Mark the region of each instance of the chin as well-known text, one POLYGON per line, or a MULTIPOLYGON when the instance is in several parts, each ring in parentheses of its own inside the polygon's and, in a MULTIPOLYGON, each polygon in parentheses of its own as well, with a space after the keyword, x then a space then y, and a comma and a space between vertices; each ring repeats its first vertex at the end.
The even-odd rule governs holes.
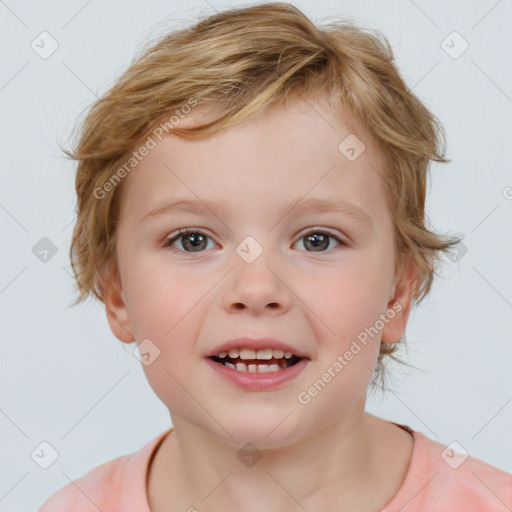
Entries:
POLYGON ((229 421, 225 420, 220 422, 229 432, 231 436, 227 433, 218 424, 215 428, 216 434, 222 438, 225 442, 235 447, 240 448, 244 447, 247 443, 251 443, 261 450, 266 449, 275 449, 285 447, 293 443, 298 433, 294 425, 287 419, 283 421, 283 418, 287 415, 280 415, 272 414, 267 416, 254 414, 251 416, 248 415, 244 418, 240 416, 229 421))

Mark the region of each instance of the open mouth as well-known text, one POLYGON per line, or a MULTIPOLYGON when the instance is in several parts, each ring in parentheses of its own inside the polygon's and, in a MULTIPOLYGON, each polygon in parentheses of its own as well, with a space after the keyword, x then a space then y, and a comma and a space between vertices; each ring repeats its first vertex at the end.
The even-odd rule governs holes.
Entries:
POLYGON ((255 351, 248 349, 242 349, 240 350, 234 349, 227 352, 222 352, 215 356, 210 356, 210 359, 224 366, 241 372, 260 373, 278 372, 294 365, 303 359, 291 353, 280 350, 264 349, 255 351))

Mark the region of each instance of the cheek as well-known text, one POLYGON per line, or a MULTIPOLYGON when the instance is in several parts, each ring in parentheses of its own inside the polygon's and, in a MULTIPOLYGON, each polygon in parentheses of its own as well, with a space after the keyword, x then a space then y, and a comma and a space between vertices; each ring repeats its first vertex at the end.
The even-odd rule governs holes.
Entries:
POLYGON ((311 317, 312 324, 319 326, 318 339, 335 340, 337 349, 342 349, 367 328, 375 324, 380 314, 385 312, 386 302, 386 288, 381 265, 368 259, 360 258, 357 263, 349 265, 334 271, 331 269, 325 276, 319 275, 315 278, 303 284, 301 298, 312 312, 311 317))
POLYGON ((130 318, 137 341, 148 338, 152 340, 159 346, 161 351, 178 356, 184 355, 187 347, 192 351, 193 343, 193 338, 196 334, 194 326, 199 326, 198 319, 194 320, 200 308, 198 303, 204 294, 200 289, 193 293, 190 289, 186 291, 175 283, 173 287, 165 285, 163 279, 153 286, 149 282, 145 281, 148 293, 138 294, 130 300, 130 318))
POLYGON ((125 262, 125 272, 126 280, 123 284, 126 294, 129 299, 128 307, 131 324, 137 341, 148 338, 167 343, 171 338, 177 324, 192 306, 195 293, 192 285, 178 275, 164 259, 153 257, 148 253, 133 251, 130 259, 125 262))
POLYGON ((137 341, 150 340, 148 345, 157 355, 151 363, 143 367, 148 382, 155 393, 166 406, 176 411, 195 410, 189 394, 200 396, 195 382, 190 382, 190 377, 198 356, 194 350, 201 323, 200 315, 204 315, 204 305, 200 300, 207 292, 188 283, 182 283, 173 276, 166 276, 154 269, 155 272, 140 274, 132 281, 134 288, 140 292, 133 294, 130 303, 130 316, 137 341))
POLYGON ((183 365, 194 357, 194 343, 201 325, 201 315, 205 314, 204 308, 207 303, 204 299, 212 285, 212 279, 198 277, 192 280, 189 275, 172 266, 163 258, 146 255, 141 253, 129 261, 126 267, 126 281, 124 287, 129 298, 128 309, 131 324, 137 341, 149 339, 157 345, 166 362, 166 367, 183 365))

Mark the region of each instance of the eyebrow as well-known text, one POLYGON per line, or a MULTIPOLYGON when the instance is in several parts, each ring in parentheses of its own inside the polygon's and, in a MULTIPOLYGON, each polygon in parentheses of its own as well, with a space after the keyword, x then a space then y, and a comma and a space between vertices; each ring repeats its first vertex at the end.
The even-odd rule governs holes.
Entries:
POLYGON ((293 211, 295 214, 303 212, 330 213, 336 213, 349 216, 355 221, 371 230, 374 224, 372 216, 362 208, 352 202, 342 199, 333 200, 317 198, 306 198, 308 199, 297 198, 284 204, 278 214, 280 219, 293 211))
MULTIPOLYGON (((341 199, 333 200, 317 198, 309 198, 303 199, 300 197, 285 203, 278 211, 278 218, 282 220, 287 215, 293 211, 296 214, 304 212, 327 213, 336 213, 349 216, 356 222, 369 229, 372 229, 374 225, 372 216, 363 209, 354 203, 341 199)), ((226 210, 224 202, 194 199, 176 199, 174 200, 168 200, 159 205, 144 215, 141 221, 166 215, 178 215, 181 213, 204 214, 208 210, 218 216, 226 210)))

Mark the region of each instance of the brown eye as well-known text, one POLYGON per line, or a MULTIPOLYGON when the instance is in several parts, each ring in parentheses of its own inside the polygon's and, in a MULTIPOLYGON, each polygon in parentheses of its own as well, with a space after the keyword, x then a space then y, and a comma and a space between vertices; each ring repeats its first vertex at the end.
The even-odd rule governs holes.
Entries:
MULTIPOLYGON (((212 240, 208 235, 200 231, 192 229, 184 229, 178 231, 176 235, 170 237, 163 242, 163 247, 167 247, 174 251, 189 252, 202 252, 207 249, 209 239, 212 240), (178 247, 174 246, 178 243, 178 247)), ((346 246, 346 244, 338 235, 326 230, 311 231, 302 237, 298 242, 302 242, 307 252, 323 252, 341 245, 346 246), (337 245, 333 246, 332 239, 337 245)))
POLYGON ((176 241, 181 245, 181 251, 186 252, 202 252, 207 247, 207 242, 210 237, 201 231, 189 230, 180 230, 176 235, 169 238, 163 244, 164 247, 172 247, 176 241))
POLYGON ((300 239, 300 241, 303 241, 304 245, 307 249, 307 252, 325 252, 332 244, 330 239, 334 239, 338 245, 345 245, 343 241, 337 236, 330 232, 324 231, 311 231, 300 239))

